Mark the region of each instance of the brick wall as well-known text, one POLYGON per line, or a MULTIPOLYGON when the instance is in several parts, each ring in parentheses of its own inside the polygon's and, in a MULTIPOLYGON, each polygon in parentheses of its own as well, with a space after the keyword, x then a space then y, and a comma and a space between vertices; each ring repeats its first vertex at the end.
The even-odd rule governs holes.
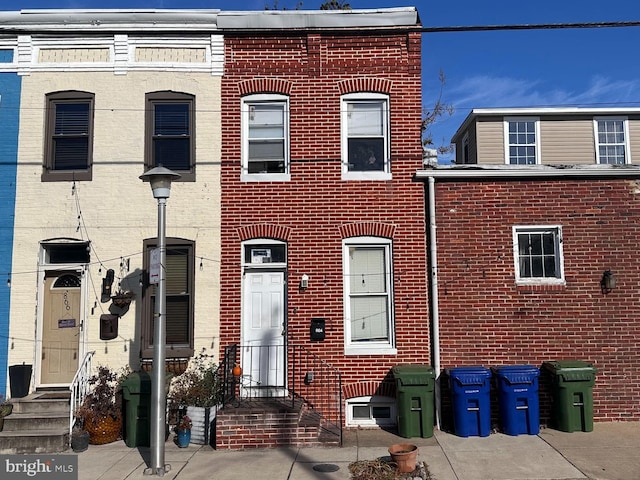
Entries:
MULTIPOLYGON (((596 420, 640 419, 637 403, 640 393, 639 353, 637 343, 640 336, 640 261, 637 254, 640 206, 635 180, 576 180, 441 182, 436 184, 441 361, 444 368, 466 365, 541 364, 549 360, 574 359, 592 362, 598 370, 594 391, 594 416, 596 420), (512 225, 562 225, 566 286, 549 288, 524 288, 515 286, 512 225), (600 279, 606 269, 612 269, 618 280, 616 289, 606 295, 601 292, 600 279)), ((548 380, 541 379, 541 422, 545 423, 548 412, 548 380)))
POLYGON ((425 212, 422 186, 412 181, 412 176, 421 165, 420 123, 421 115, 420 44, 419 32, 329 35, 319 34, 281 36, 225 37, 225 73, 222 86, 222 253, 221 276, 221 345, 240 342, 242 272, 239 264, 241 241, 251 238, 269 237, 287 241, 289 286, 287 315, 289 342, 302 345, 342 371, 345 390, 372 395, 394 364, 405 362, 429 362, 429 346, 425 246, 425 212), (363 224, 354 231, 393 232, 395 312, 397 355, 377 356, 344 356, 343 294, 341 242, 349 224, 363 224), (340 94, 355 88, 365 91, 387 91, 390 97, 391 150, 393 179, 389 181, 341 181, 340 146, 340 94), (290 96, 291 180, 286 182, 241 182, 240 100, 243 94, 273 92, 285 92, 290 96), (326 317, 326 341, 311 343, 308 337, 311 317, 326 317), (309 276, 309 288, 299 292, 296 285, 302 273, 309 276))

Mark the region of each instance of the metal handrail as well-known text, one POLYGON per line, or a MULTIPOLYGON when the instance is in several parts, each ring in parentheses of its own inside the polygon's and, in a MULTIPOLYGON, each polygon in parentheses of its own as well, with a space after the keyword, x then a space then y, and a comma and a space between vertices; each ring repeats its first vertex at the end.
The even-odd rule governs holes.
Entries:
POLYGON ((339 437, 340 444, 342 444, 343 411, 341 374, 338 370, 316 355, 299 345, 288 345, 286 362, 273 361, 272 353, 276 352, 276 356, 283 356, 284 346, 257 345, 253 346, 233 344, 225 348, 223 364, 225 394, 224 405, 241 399, 236 399, 236 384, 240 387, 240 397, 245 398, 289 397, 294 408, 296 400, 302 400, 322 421, 321 427, 339 437), (250 366, 250 371, 243 371, 240 378, 234 378, 230 371, 240 359, 244 365, 250 366), (243 358, 239 359, 238 352, 242 352, 243 358), (277 350, 282 350, 282 354, 277 354, 277 350), (288 364, 289 368, 284 367, 288 364))
POLYGON ((92 372, 92 361, 95 351, 91 351, 86 354, 75 375, 69 387, 70 393, 69 433, 69 444, 71 440, 73 428, 75 426, 76 418, 75 414, 77 409, 82 405, 89 389, 89 385, 88 381, 92 372))
POLYGON ((324 423, 323 427, 328 432, 335 434, 339 437, 339 442, 342 446, 343 424, 343 408, 342 381, 340 371, 301 345, 290 345, 292 366, 291 371, 291 390, 294 398, 299 395, 321 418, 324 423))

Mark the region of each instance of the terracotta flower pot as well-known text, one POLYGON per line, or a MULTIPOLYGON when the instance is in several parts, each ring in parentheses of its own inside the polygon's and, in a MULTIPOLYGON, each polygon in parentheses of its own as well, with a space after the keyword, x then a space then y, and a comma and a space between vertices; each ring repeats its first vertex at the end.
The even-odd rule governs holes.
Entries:
POLYGON ((396 463, 398 472, 407 473, 415 471, 418 449, 417 445, 410 444, 393 444, 388 450, 393 462, 396 463))

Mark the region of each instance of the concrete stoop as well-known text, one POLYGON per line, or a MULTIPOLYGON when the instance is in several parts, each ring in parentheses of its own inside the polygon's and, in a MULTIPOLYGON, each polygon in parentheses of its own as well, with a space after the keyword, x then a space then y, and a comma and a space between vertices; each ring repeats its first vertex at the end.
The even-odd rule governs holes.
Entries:
POLYGON ((52 392, 44 391, 31 394, 23 398, 12 399, 13 407, 12 413, 4 418, 4 425, 0 435, 0 454, 53 453, 65 452, 69 447, 69 423, 70 401, 68 392, 52 392))

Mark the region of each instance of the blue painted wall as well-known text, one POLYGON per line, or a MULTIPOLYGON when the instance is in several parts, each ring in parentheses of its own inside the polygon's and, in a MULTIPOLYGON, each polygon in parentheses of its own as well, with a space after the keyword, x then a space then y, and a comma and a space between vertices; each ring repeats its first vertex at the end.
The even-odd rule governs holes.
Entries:
MULTIPOLYGON (((13 247, 17 160, 19 117, 21 89, 21 78, 15 73, 0 73, 0 280, 0 326, 0 394, 10 393, 8 387, 8 354, 10 346, 9 331, 10 289, 6 283, 11 271, 13 247)), ((13 50, 0 50, 0 63, 11 63, 13 59, 13 50)))

